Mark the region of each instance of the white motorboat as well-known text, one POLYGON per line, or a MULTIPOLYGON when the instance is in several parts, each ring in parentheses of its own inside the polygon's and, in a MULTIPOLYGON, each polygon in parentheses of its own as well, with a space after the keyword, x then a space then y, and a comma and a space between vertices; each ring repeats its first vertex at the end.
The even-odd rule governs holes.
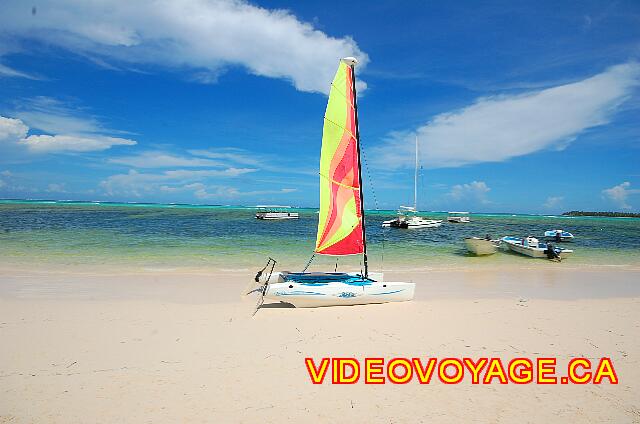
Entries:
POLYGON ((544 235, 545 239, 557 242, 568 242, 573 241, 574 235, 569 232, 565 231, 561 229, 556 229, 558 230, 553 230, 545 231, 544 235))
MULTIPOLYGON (((548 245, 545 243, 541 243, 537 238, 531 237, 522 238, 516 237, 508 236, 501 239, 502 243, 510 249, 510 250, 520 254, 536 258, 546 258, 551 259, 551 258, 548 252, 548 245)), ((573 250, 561 248, 553 245, 553 249, 555 253, 561 260, 572 254, 573 250)))
POLYGON ((419 148, 417 136, 416 135, 415 146, 415 161, 414 184, 414 203, 413 207, 405 206, 400 206, 397 217, 383 222, 382 227, 409 229, 434 228, 438 227, 442 224, 442 220, 426 219, 417 215, 417 195, 418 173, 419 160, 418 155, 419 148))
POLYGON ((255 206, 260 210, 255 215, 256 219, 267 220, 276 220, 295 219, 299 219, 299 212, 289 212, 290 206, 260 206, 255 206))
POLYGON ((320 207, 316 245, 310 264, 316 254, 333 256, 362 255, 362 271, 358 273, 347 273, 327 272, 319 273, 297 272, 274 272, 276 261, 270 258, 266 266, 255 276, 255 282, 262 284, 251 292, 260 292, 256 312, 265 299, 289 303, 299 307, 333 306, 408 301, 414 298, 415 283, 406 282, 385 282, 382 274, 369 273, 368 266, 360 153, 360 148, 354 67, 357 62, 355 58, 344 58, 341 62, 332 84, 325 115, 320 163, 320 207))
POLYGON ((453 223, 469 223, 470 219, 469 212, 458 212, 452 211, 448 213, 447 221, 453 223))
POLYGON ((469 237, 464 239, 466 245, 468 250, 472 253, 478 256, 482 256, 494 254, 497 250, 500 245, 500 240, 492 240, 488 238, 469 237))

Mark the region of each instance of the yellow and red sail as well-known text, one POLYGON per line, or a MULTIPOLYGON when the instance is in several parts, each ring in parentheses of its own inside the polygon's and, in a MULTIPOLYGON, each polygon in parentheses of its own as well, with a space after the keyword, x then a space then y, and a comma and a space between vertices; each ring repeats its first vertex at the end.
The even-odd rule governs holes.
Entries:
POLYGON ((355 99, 353 84, 354 73, 352 68, 342 60, 332 83, 324 121, 320 166, 320 208, 318 229, 315 252, 319 254, 334 255, 344 255, 361 254, 364 250, 361 206, 359 164, 355 99))

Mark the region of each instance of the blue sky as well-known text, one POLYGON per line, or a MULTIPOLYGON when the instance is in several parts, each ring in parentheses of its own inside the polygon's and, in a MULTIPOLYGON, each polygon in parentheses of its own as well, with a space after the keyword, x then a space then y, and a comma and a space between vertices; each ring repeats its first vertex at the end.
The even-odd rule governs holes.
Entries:
POLYGON ((301 2, 269 1, 259 2, 188 0, 162 1, 35 1, 31 4, 12 0, 0 2, 0 198, 32 198, 254 205, 264 203, 318 206, 318 162, 326 93, 340 56, 358 56, 360 130, 368 167, 365 171, 365 197, 368 208, 381 208, 393 208, 412 201, 414 138, 419 137, 421 165, 419 207, 423 210, 455 210, 551 213, 574 210, 640 210, 640 8, 639 2, 420 2, 301 2))

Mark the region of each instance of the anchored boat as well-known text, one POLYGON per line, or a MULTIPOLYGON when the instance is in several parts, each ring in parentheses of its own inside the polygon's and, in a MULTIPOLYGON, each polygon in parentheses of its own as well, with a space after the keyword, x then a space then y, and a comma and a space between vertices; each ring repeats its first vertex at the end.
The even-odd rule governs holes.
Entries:
POLYGON ((256 219, 267 220, 276 220, 295 219, 299 219, 299 212, 290 212, 291 206, 266 206, 260 205, 255 207, 259 210, 255 215, 256 219))
POLYGON ((551 240, 558 242, 568 242, 573 241, 574 235, 569 232, 559 229, 557 230, 553 230, 545 231, 544 236, 546 240, 551 240))
POLYGON ((391 220, 384 221, 382 225, 384 227, 407 229, 432 228, 438 227, 442 224, 441 220, 426 219, 416 215, 417 211, 412 207, 401 206, 397 217, 391 220))
POLYGON ((360 154, 356 88, 354 70, 357 60, 350 57, 341 60, 332 84, 324 120, 320 167, 320 209, 316 245, 314 254, 335 256, 362 255, 363 268, 360 273, 312 273, 274 272, 276 262, 270 258, 265 267, 256 276, 255 280, 263 285, 254 290, 260 293, 256 312, 265 299, 290 303, 297 307, 309 307, 366 304, 413 300, 415 284, 404 282, 384 282, 382 273, 369 273, 368 269, 360 154))
MULTIPOLYGON (((511 250, 517 253, 536 258, 546 258, 551 259, 555 256, 549 254, 548 247, 549 245, 545 243, 540 243, 538 239, 534 237, 519 238, 517 237, 508 236, 502 238, 501 241, 511 250)), ((563 259, 573 253, 573 250, 561 248, 553 245, 553 251, 558 258, 563 259)))
POLYGON ((469 223, 470 219, 469 212, 460 212, 452 211, 448 213, 447 221, 453 223, 469 223))
POLYGON ((417 192, 418 170, 418 140, 416 135, 415 148, 415 161, 414 184, 414 203, 413 207, 404 206, 400 206, 397 217, 391 220, 384 221, 382 227, 398 228, 405 229, 436 228, 442 224, 442 220, 426 219, 417 215, 417 192))
POLYGON ((497 250, 500 245, 500 240, 493 240, 489 237, 483 238, 473 237, 465 238, 464 240, 468 250, 472 253, 478 256, 484 256, 494 254, 497 250))

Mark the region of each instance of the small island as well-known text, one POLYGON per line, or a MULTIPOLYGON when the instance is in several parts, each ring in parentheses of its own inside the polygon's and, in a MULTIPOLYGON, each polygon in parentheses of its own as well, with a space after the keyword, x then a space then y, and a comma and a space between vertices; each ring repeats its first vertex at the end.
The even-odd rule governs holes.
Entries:
POLYGON ((636 218, 640 217, 640 213, 624 212, 602 212, 580 211, 569 211, 562 214, 564 216, 582 216, 605 217, 619 217, 636 218))

